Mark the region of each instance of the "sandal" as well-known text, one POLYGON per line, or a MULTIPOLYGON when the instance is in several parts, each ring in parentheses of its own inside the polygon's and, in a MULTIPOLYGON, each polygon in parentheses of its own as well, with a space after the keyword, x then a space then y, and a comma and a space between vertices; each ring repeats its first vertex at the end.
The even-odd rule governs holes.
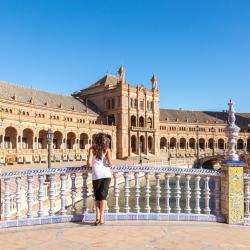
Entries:
POLYGON ((100 225, 100 221, 98 220, 93 223, 95 224, 93 225, 98 226, 99 223, 100 225))

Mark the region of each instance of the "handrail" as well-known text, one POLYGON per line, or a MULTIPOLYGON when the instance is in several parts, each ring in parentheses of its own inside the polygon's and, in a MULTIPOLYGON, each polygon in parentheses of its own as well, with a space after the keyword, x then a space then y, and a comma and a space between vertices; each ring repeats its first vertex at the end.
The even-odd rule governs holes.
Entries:
MULTIPOLYGON (((224 171, 218 170, 199 169, 189 168, 170 167, 154 166, 143 166, 139 165, 137 166, 115 166, 111 167, 112 172, 149 172, 158 173, 183 174, 187 174, 213 176, 224 176, 224 171)), ((77 172, 91 172, 92 168, 91 167, 83 166, 79 166, 73 167, 74 166, 71 167, 42 169, 26 170, 13 172, 3 173, 0 174, 0 179, 15 177, 27 176, 30 175, 40 175, 55 174, 59 174, 77 172)), ((249 177, 250 179, 250 174, 249 177)))

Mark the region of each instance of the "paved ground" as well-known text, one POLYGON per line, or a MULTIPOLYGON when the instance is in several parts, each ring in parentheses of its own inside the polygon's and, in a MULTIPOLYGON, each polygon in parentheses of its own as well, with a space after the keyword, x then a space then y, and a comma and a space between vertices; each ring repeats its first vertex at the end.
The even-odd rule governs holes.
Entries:
POLYGON ((150 222, 133 222, 129 221, 123 222, 107 222, 105 225, 96 227, 91 224, 72 223, 52 225, 48 225, 18 228, 0 229, 0 250, 20 249, 35 250, 41 249, 52 250, 61 249, 59 250, 90 249, 121 249, 126 250, 154 249, 158 250, 163 249, 175 250, 173 249, 183 250, 215 250, 219 249, 228 250, 245 250, 250 249, 250 226, 230 226, 225 224, 215 223, 193 222, 164 222, 160 221, 150 222))

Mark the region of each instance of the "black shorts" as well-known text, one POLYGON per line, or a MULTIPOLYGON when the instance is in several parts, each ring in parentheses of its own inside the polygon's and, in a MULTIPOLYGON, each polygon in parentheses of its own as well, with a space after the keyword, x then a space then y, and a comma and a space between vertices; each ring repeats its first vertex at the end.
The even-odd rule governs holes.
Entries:
POLYGON ((106 200, 107 198, 109 187, 111 180, 111 178, 104 178, 95 180, 92 181, 93 185, 95 200, 98 201, 102 200, 106 200))

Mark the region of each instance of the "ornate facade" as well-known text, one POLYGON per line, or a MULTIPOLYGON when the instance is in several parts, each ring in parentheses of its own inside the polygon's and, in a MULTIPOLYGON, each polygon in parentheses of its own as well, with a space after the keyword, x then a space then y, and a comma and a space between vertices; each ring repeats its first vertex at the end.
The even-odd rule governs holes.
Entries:
MULTIPOLYGON (((118 70, 118 76, 107 75, 92 85, 69 96, 60 95, 23 87, 5 82, 0 82, 0 163, 35 163, 47 161, 47 128, 52 128, 54 134, 52 156, 52 161, 78 161, 86 159, 87 151, 95 134, 102 131, 108 134, 111 140, 111 146, 114 157, 125 159, 128 157, 137 156, 141 153, 148 156, 179 157, 187 157, 213 155, 224 153, 226 146, 225 128, 227 116, 226 112, 208 112, 160 109, 160 93, 157 83, 157 79, 154 75, 151 79, 152 88, 148 89, 143 85, 133 86, 126 81, 124 66, 118 70)), ((237 150, 244 151, 250 151, 250 139, 249 134, 250 114, 246 113, 237 113, 237 124, 241 129, 237 143, 237 150)))

